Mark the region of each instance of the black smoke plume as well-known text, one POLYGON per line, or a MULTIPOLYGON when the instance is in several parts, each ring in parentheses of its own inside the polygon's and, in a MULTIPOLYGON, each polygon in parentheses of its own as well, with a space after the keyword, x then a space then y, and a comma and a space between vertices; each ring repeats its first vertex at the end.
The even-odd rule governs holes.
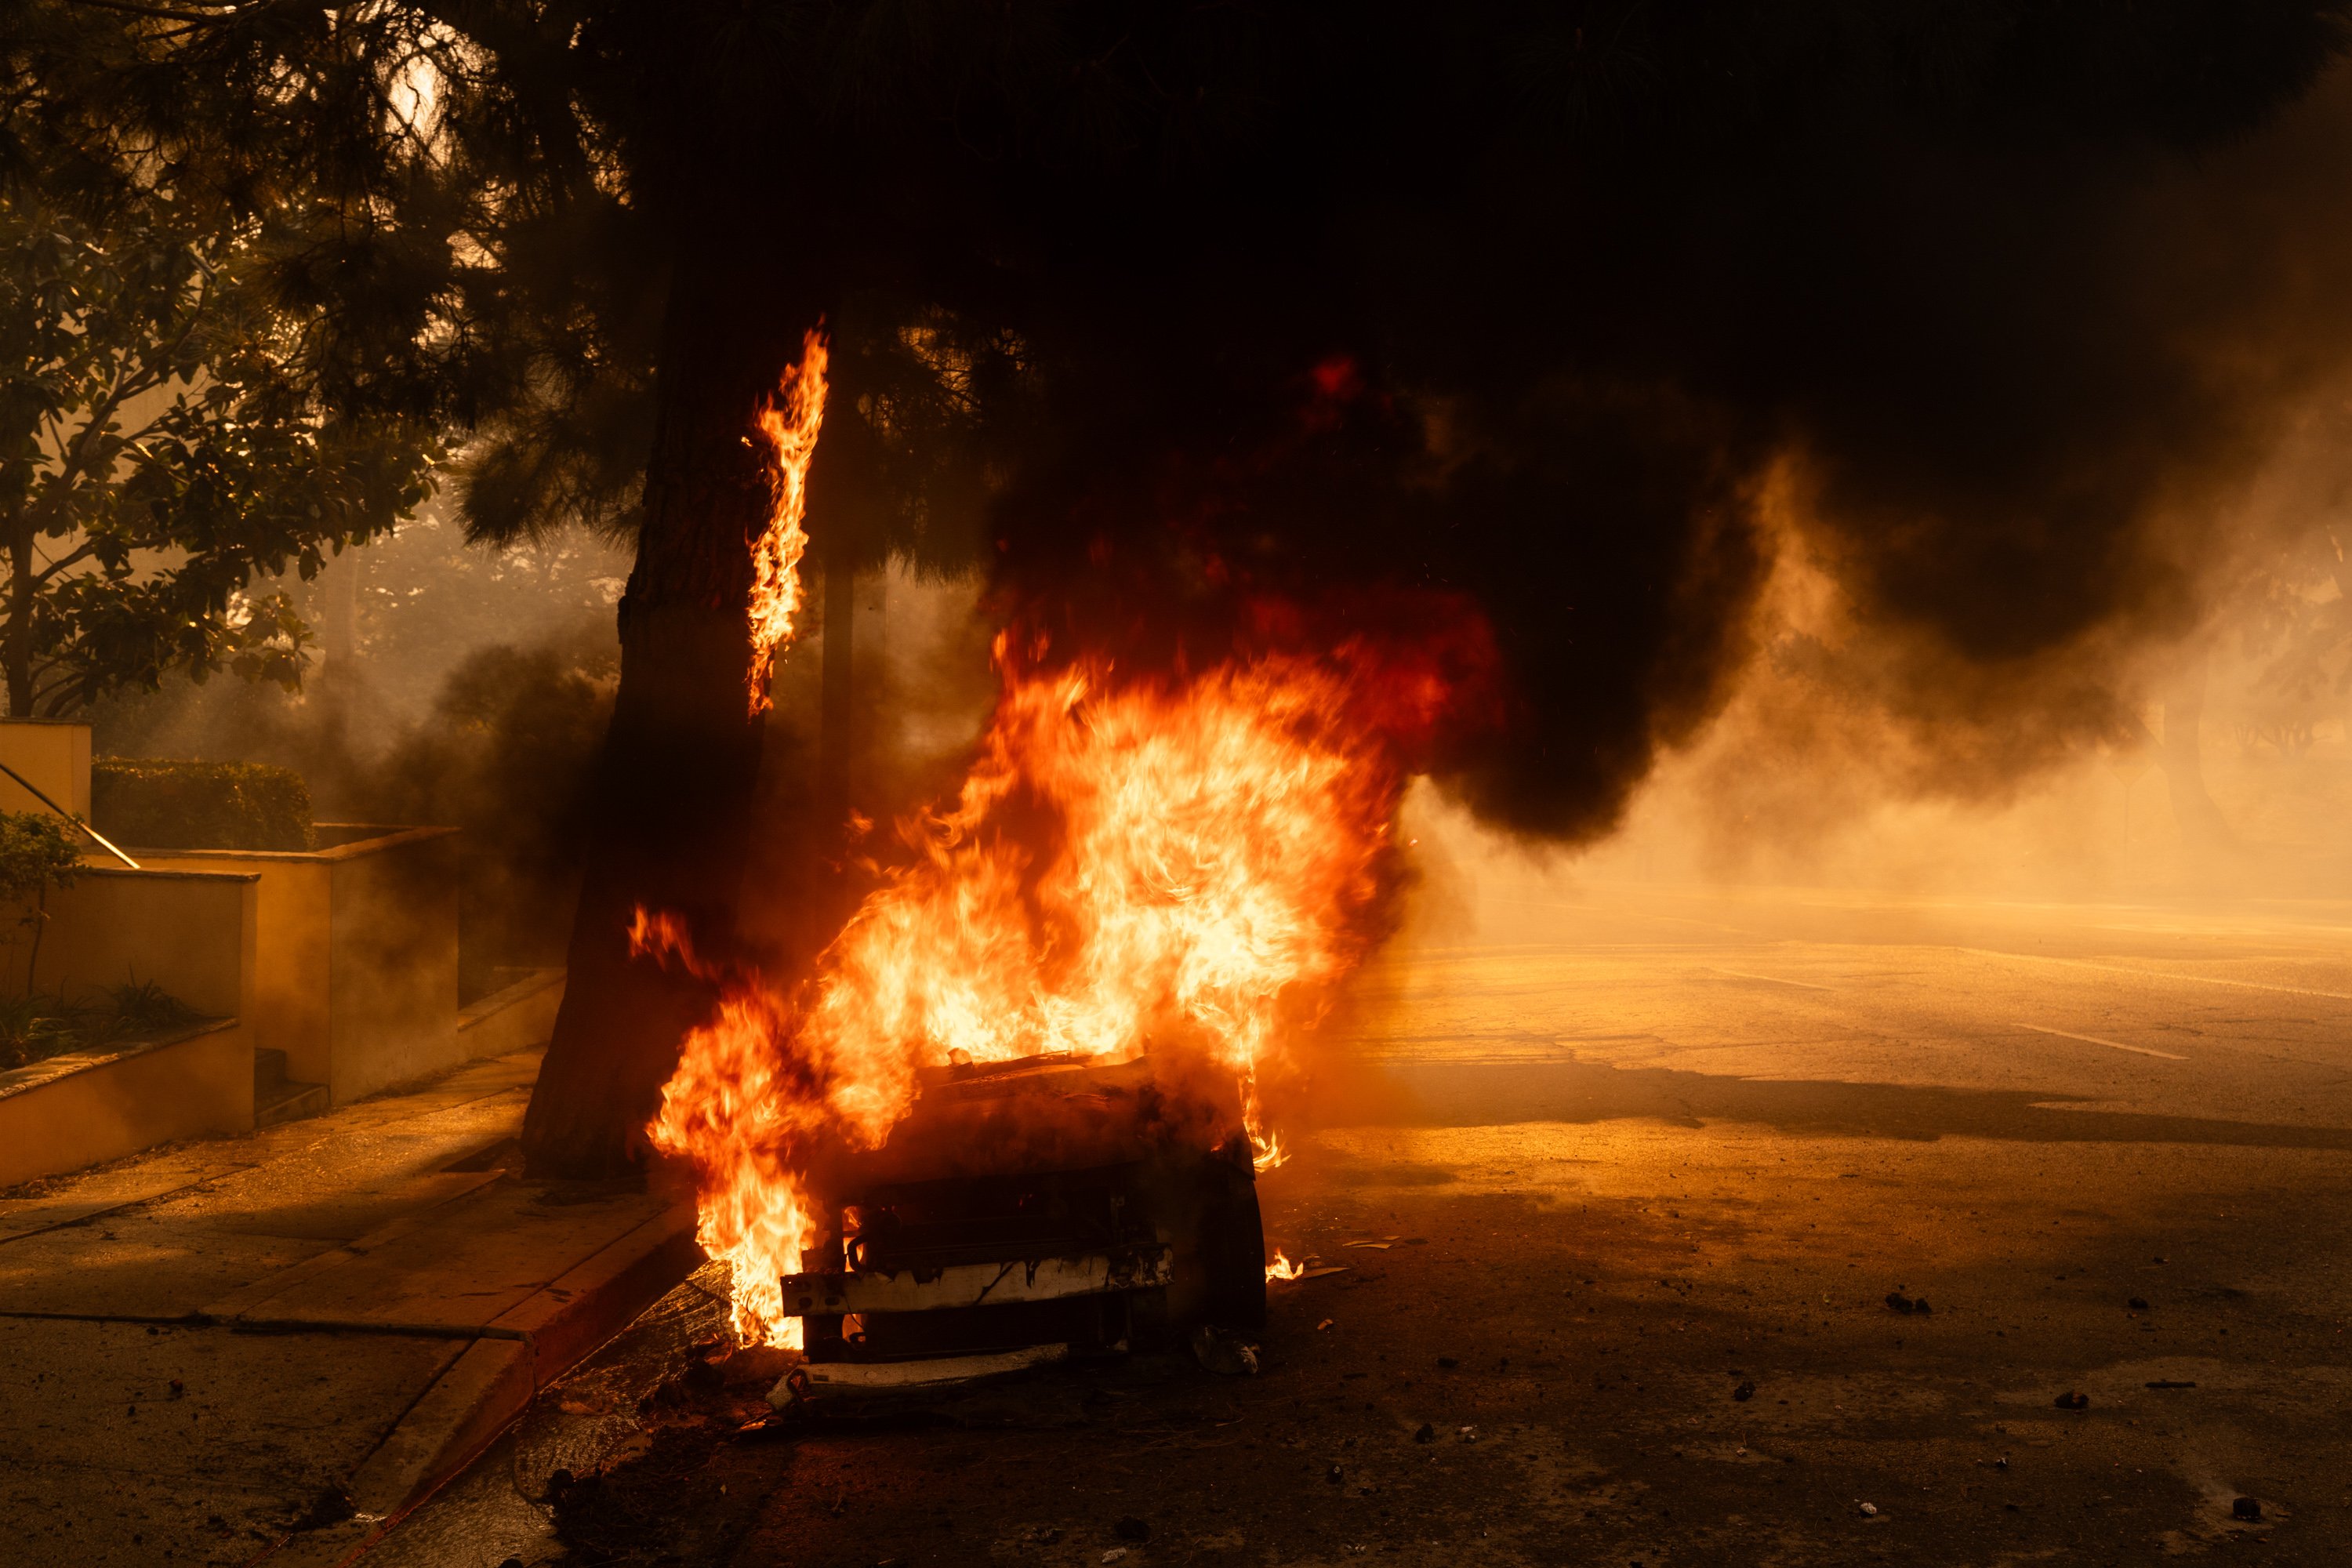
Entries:
MULTIPOLYGON (((2294 406, 2341 368, 2352 332, 2352 242, 2336 195, 2352 172, 2352 92, 2330 71, 2345 39, 2341 5, 2158 5, 1817 6, 1672 5, 1244 9, 1227 56, 1172 23, 1124 42, 1171 100, 1201 105, 1083 168, 1048 165, 1037 103, 964 91, 957 139, 908 104, 859 120, 867 184, 803 192, 842 256, 842 387, 856 395, 862 342, 901 343, 913 300, 971 401, 991 478, 924 511, 936 538, 957 517, 991 570, 999 614, 1141 663, 1214 656, 1258 595, 1309 603, 1394 604, 1370 590, 1466 595, 1494 627, 1509 717, 1441 760, 1446 780, 1490 820, 1526 833, 1580 837, 1606 828, 1660 749, 1693 733, 1751 651, 1748 614, 1777 542, 1759 500, 1771 474, 1797 473, 1809 536, 1881 638, 1874 700, 2008 772, 2126 724, 2120 653, 2192 624, 2214 515, 2294 406)), ((819 455, 816 521, 910 509, 887 449, 841 417, 819 455)))

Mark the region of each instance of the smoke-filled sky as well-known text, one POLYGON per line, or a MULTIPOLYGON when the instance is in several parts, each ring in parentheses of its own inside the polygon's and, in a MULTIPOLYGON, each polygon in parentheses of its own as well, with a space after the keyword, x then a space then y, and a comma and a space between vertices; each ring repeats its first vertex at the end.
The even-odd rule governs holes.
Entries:
POLYGON ((617 7, 577 47, 626 70, 598 79, 636 206, 740 337, 793 346, 821 307, 835 331, 836 395, 812 478, 812 536, 877 531, 931 569, 980 565, 990 611, 1141 666, 1213 655, 1264 594, 1305 606, 1319 633, 1437 624, 1469 605, 1493 629, 1504 722, 1464 730, 1431 765, 1494 826, 1570 842, 1604 833, 1655 765, 1747 690, 1732 772, 1824 762, 1903 793, 1997 798, 2055 760, 2133 743, 2223 617, 2272 615, 2248 583, 2326 525, 2338 500, 2352 252, 2341 196, 2352 154, 2352 75, 2337 64, 2345 6, 2277 0, 2000 5, 1296 5, 1055 13, 1034 50, 991 9, 936 7, 932 36, 760 35, 617 7), (949 366, 952 396, 908 391, 949 366))
POLYGON ((1440 763, 1453 788, 1500 826, 1576 837, 1606 828, 1657 755, 1716 710, 1769 630, 1754 615, 1775 555, 1800 543, 1841 594, 1849 641, 1817 662, 1937 761, 1911 773, 1958 793, 1990 791, 2074 747, 2122 739, 2149 679, 2146 654, 2198 626, 2216 573, 2248 546, 2246 489, 2280 439, 2331 409, 2352 337, 2352 237, 2339 195, 2352 172, 2352 96, 2326 7, 2179 5, 2150 7, 1889 7, 1871 21, 1739 23, 1702 5, 1597 12, 1507 62, 1463 37, 1437 38, 1414 73, 1394 49, 1339 50, 1278 102, 1295 120, 1253 140, 1259 160, 1099 199, 1023 233, 1045 239, 989 274, 1035 374, 1035 402, 996 432, 1009 479, 987 512, 1003 604, 1136 653, 1213 642, 1236 587, 1345 605, 1372 586, 1466 594, 1495 626, 1511 717, 1440 763))

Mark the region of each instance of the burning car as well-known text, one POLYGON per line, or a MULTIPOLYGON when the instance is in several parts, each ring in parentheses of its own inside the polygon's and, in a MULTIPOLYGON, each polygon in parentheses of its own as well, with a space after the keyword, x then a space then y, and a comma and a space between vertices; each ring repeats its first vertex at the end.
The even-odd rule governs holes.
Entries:
POLYGON ((962 1063, 923 1072, 921 1100, 879 1148, 822 1163, 809 1173, 816 1242, 803 1252, 803 1271, 782 1279, 783 1310, 801 1319, 807 1363, 787 1381, 792 1394, 915 1387, 1004 1371, 1065 1356, 1167 1344, 1202 1325, 1248 1334, 1262 1326, 1265 1310, 1264 1246, 1249 1141, 1236 1111, 1159 1079, 1148 1055, 1106 1065, 1062 1053, 990 1064, 962 1063))
POLYGON ((1411 658, 1353 644, 1329 656, 1272 652, 1169 678, 1134 678, 1092 659, 1037 665, 999 639, 1004 692, 958 798, 899 823, 903 853, 798 983, 698 966, 677 921, 640 910, 638 951, 672 956, 715 983, 711 1016, 683 1041, 651 1139, 695 1172, 705 1249, 730 1263, 738 1339, 803 1351, 802 1387, 887 1386, 1215 1329, 1248 1333, 1264 1317, 1265 1264, 1254 1174, 1283 1158, 1264 1097, 1382 930, 1397 878, 1394 822, 1413 730, 1447 700, 1444 673, 1411 658))

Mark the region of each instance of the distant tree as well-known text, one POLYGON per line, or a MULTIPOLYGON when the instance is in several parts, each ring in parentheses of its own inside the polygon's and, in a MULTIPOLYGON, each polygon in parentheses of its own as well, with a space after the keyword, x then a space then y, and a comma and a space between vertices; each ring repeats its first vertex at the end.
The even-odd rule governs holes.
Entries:
POLYGON ((309 580, 329 555, 386 531, 427 496, 436 451, 425 426, 404 420, 344 416, 327 411, 299 363, 299 324, 260 287, 261 221, 208 222, 164 192, 131 188, 90 216, 63 211, 21 183, 0 193, 0 657, 11 717, 68 715, 119 687, 153 688, 171 670, 202 680, 224 668, 247 679, 299 687, 310 634, 285 594, 259 586, 291 569, 309 580))

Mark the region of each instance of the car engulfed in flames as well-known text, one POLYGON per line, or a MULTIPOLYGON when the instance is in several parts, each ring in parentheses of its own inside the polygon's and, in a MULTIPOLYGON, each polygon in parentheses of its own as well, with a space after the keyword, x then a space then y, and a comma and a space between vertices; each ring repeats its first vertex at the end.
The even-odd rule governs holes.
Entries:
POLYGON ((685 1037, 649 1138, 694 1172, 705 1250, 730 1264, 737 1339, 804 1352, 798 1388, 887 1384, 1214 1329, 1247 1333, 1264 1316, 1265 1264, 1254 1174, 1283 1158, 1264 1091, 1329 1013, 1346 979, 1385 931, 1402 872, 1394 820, 1415 755, 1489 653, 1482 623, 1413 640, 1343 639, 1321 649, 1293 635, 1204 668, 1133 676, 1095 657, 1047 662, 1042 642, 997 641, 1003 691, 958 796, 898 826, 903 850, 800 982, 782 987, 751 966, 704 963, 678 918, 640 910, 632 944, 647 960, 677 964, 711 984, 709 1016, 685 1037))

